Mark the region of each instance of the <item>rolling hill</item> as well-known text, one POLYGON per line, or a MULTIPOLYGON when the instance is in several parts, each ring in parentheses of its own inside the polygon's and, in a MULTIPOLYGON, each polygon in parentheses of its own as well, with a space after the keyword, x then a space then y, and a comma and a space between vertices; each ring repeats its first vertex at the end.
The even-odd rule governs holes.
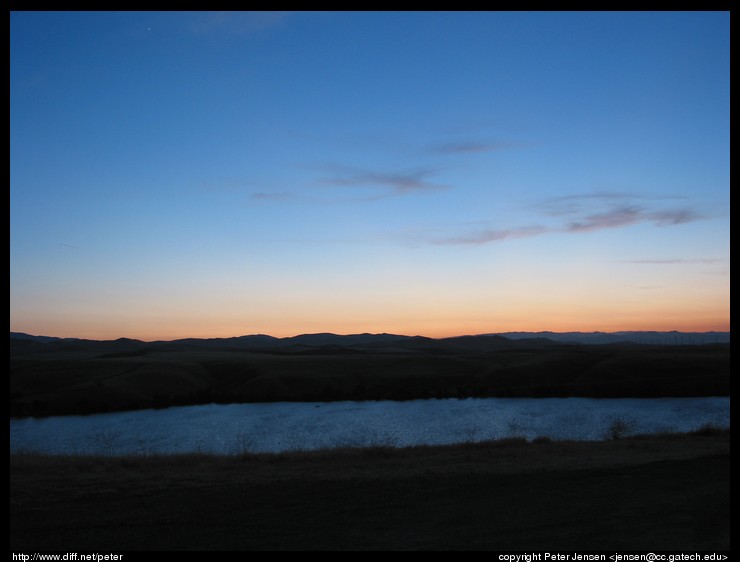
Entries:
POLYGON ((598 345, 560 343, 548 338, 513 339, 495 335, 467 336, 439 339, 388 334, 308 334, 285 339, 261 335, 226 338, 147 342, 124 338, 106 341, 10 335, 10 416, 78 414, 209 403, 295 401, 373 400, 466 397, 645 397, 729 395, 730 384, 730 349, 728 344, 685 345, 644 345, 629 343, 598 345))

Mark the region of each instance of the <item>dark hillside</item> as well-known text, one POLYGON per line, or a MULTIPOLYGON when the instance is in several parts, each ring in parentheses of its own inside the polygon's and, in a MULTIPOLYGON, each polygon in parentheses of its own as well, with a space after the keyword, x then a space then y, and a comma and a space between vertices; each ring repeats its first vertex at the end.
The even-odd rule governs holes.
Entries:
POLYGON ((280 401, 390 400, 459 397, 651 397, 728 395, 730 387, 730 346, 725 344, 694 346, 655 346, 631 344, 593 345, 559 344, 546 339, 512 340, 498 336, 470 336, 438 340, 385 334, 348 336, 317 334, 279 340, 266 336, 169 342, 58 340, 45 341, 11 337, 10 380, 10 416, 77 414, 189 404, 280 401))

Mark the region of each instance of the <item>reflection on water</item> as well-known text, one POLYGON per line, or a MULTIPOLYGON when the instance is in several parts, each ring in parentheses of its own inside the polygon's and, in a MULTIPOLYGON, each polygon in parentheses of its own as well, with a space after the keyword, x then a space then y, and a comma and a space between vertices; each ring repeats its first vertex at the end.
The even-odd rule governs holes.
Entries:
POLYGON ((541 435, 556 439, 601 440, 618 428, 621 434, 693 430, 706 425, 730 427, 730 397, 703 397, 698 398, 625 399, 553 398, 501 398, 358 402, 304 403, 215 404, 81 416, 62 416, 39 419, 20 419, 10 421, 10 451, 35 451, 53 453, 139 454, 201 452, 229 454, 354 446, 441 444, 521 436, 530 440, 541 435))

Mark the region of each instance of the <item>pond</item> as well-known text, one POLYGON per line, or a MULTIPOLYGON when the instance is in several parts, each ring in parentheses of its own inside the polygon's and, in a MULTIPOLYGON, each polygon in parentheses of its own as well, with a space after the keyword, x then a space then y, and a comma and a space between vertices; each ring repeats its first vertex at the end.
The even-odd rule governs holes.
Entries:
POLYGON ((41 452, 55 454, 164 454, 196 452, 231 454, 345 447, 432 445, 517 437, 532 439, 543 435, 554 439, 593 440, 604 439, 611 428, 625 434, 691 431, 706 425, 730 427, 730 397, 698 397, 694 398, 622 399, 564 398, 501 398, 305 403, 283 402, 278 403, 214 404, 80 416, 10 419, 10 452, 41 452))

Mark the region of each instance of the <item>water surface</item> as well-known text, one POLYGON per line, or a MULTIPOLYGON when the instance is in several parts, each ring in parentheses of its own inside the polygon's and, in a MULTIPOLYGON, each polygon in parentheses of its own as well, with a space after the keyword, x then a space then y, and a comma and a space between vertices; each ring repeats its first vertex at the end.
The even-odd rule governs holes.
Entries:
POLYGON ((444 444, 519 436, 531 439, 544 435, 555 439, 600 440, 616 420, 623 423, 629 433, 654 433, 668 431, 690 431, 708 424, 724 427, 730 426, 730 397, 699 397, 693 398, 624 399, 561 398, 498 398, 395 401, 351 401, 320 403, 298 403, 290 402, 218 405, 214 404, 80 416, 58 416, 46 418, 10 419, 10 452, 33 451, 49 453, 143 454, 201 452, 229 454, 327 448, 345 446, 444 444))

